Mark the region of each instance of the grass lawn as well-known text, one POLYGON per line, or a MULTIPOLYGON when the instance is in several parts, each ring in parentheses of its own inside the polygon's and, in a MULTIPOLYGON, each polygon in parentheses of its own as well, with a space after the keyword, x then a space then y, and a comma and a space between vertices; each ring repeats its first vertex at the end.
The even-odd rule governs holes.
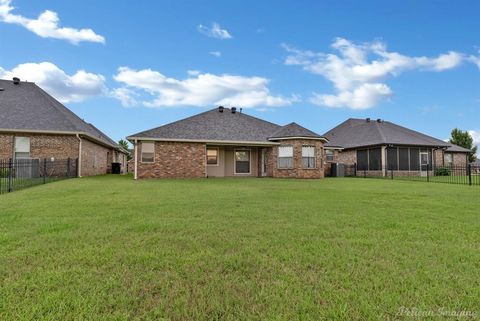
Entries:
POLYGON ((132 181, 130 177, 105 176, 61 181, 0 196, 0 320, 151 320, 367 320, 413 318, 397 315, 402 307, 436 312, 440 307, 450 311, 468 310, 480 316, 480 187, 371 179, 285 180, 277 179, 225 179, 132 181))

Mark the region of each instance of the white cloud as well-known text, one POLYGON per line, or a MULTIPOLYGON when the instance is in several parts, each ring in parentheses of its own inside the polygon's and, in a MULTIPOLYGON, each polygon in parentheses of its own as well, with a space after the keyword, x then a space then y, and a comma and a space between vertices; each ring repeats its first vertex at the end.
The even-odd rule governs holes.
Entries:
POLYGON ((27 63, 21 64, 9 71, 0 67, 0 78, 9 79, 14 77, 18 77, 23 80, 33 81, 43 89, 60 101, 64 103, 73 102, 79 102, 93 96, 101 95, 105 90, 105 80, 102 75, 90 73, 83 70, 78 70, 75 74, 69 75, 54 64, 49 62, 43 62, 39 63, 27 63))
POLYGON ((351 91, 345 90, 340 92, 336 95, 326 94, 320 94, 314 93, 312 98, 310 100, 313 104, 331 107, 349 107, 353 109, 367 109, 372 107, 379 103, 382 100, 392 95, 393 94, 391 90, 387 85, 380 83, 366 83, 358 86, 351 91))
POLYGON ((225 29, 222 29, 218 23, 214 22, 213 22, 211 27, 208 27, 201 24, 197 26, 197 30, 201 33, 210 37, 218 39, 231 39, 232 37, 230 33, 225 29))
POLYGON ((469 134, 472 136, 474 145, 478 146, 477 156, 479 156, 480 158, 480 130, 468 130, 469 134))
POLYGON ((468 60, 477 65, 477 66, 480 70, 480 56, 476 56, 472 55, 468 57, 468 60))
POLYGON ((201 72, 198 70, 188 70, 187 73, 189 76, 196 76, 200 74, 201 72))
POLYGON ((11 13, 14 9, 11 5, 11 0, 0 0, 0 21, 8 23, 21 25, 39 36, 45 38, 53 38, 65 40, 77 45, 81 41, 104 43, 105 41, 104 37, 95 33, 92 29, 78 29, 67 27, 59 27, 59 18, 57 13, 49 10, 42 12, 37 19, 26 18, 24 16, 11 13))
POLYGON ((388 51, 385 44, 381 42, 364 43, 358 44, 342 38, 336 38, 331 46, 338 54, 300 50, 287 45, 282 45, 289 54, 283 62, 287 65, 296 65, 311 73, 323 76, 334 85, 337 94, 314 94, 311 100, 313 103, 330 107, 346 107, 354 109, 363 109, 373 107, 381 101, 393 94, 392 90, 384 82, 388 76, 397 76, 403 72, 410 70, 429 71, 438 72, 454 68, 460 65, 465 58, 463 54, 452 51, 432 58, 424 56, 412 57, 395 52, 388 51))
POLYGON ((211 55, 217 57, 221 57, 222 53, 219 51, 212 51, 208 53, 211 55))
POLYGON ((137 102, 149 107, 196 106, 207 106, 223 104, 244 107, 266 106, 271 107, 290 105, 293 101, 298 101, 298 97, 272 96, 267 86, 270 80, 260 77, 249 77, 225 74, 217 75, 206 73, 200 73, 196 75, 191 75, 186 79, 181 80, 167 77, 159 72, 150 69, 136 70, 126 67, 121 67, 113 78, 117 81, 122 83, 120 101, 129 105, 130 100, 125 95, 132 97, 131 93, 141 96, 142 100, 137 102), (131 90, 129 92, 123 89, 131 90))

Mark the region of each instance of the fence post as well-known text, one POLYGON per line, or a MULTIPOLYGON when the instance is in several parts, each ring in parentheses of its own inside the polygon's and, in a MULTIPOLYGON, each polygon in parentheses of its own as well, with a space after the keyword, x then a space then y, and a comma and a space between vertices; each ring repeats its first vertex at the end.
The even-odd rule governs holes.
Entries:
POLYGON ((8 173, 8 192, 12 192, 13 188, 13 161, 10 157, 9 162, 8 173))
POLYGON ((67 160, 67 178, 70 178, 70 163, 71 161, 69 157, 67 160))
MULTIPOLYGON (((357 174, 357 165, 358 164, 354 163, 354 175, 356 178, 357 174)), ((127 169, 128 167, 128 162, 127 164, 127 169)))
POLYGON ((43 182, 45 185, 46 181, 46 171, 47 167, 46 158, 44 158, 43 174, 43 182))
POLYGON ((364 170, 364 178, 366 178, 366 170, 364 170))
POLYGON ((427 182, 429 182, 429 170, 430 164, 428 164, 426 165, 427 169, 427 182))
POLYGON ((394 178, 394 173, 393 168, 392 166, 391 173, 391 180, 395 179, 394 178))
POLYGON ((468 164, 467 167, 467 173, 470 187, 472 184, 472 177, 471 168, 471 164, 468 164))

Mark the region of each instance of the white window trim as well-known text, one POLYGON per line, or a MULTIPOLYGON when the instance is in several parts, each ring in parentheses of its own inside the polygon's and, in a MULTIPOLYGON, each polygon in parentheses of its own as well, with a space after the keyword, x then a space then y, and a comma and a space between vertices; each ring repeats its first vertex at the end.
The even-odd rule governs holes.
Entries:
POLYGON ((333 162, 335 161, 334 152, 333 150, 325 149, 325 161, 328 162, 333 162), (331 155, 331 157, 332 158, 330 161, 328 153, 329 152, 333 153, 331 155))
POLYGON ((207 166, 216 167, 218 167, 220 164, 220 155, 219 148, 217 147, 207 147, 206 150, 206 160, 207 166), (211 149, 216 149, 217 151, 217 163, 215 164, 208 164, 208 150, 211 149))
POLYGON ((251 149, 247 148, 237 148, 239 149, 234 149, 233 159, 234 161, 234 175, 251 175, 252 159, 252 153, 251 149), (247 173, 237 173, 236 168, 236 162, 235 155, 237 151, 249 151, 249 172, 247 173))
POLYGON ((155 163, 155 142, 143 142, 139 143, 141 144, 140 161, 140 163, 148 164, 152 164, 155 163), (154 161, 150 162, 143 161, 143 143, 152 143, 153 145, 153 160, 154 161))
POLYGON ((286 170, 293 169, 294 167, 294 158, 295 150, 293 145, 282 145, 277 147, 277 169, 280 170, 286 170), (282 157, 278 156, 279 154, 279 148, 281 148, 282 147, 291 147, 292 149, 292 156, 290 157, 282 157), (279 166, 279 162, 280 158, 292 158, 292 166, 290 167, 281 167, 279 166))

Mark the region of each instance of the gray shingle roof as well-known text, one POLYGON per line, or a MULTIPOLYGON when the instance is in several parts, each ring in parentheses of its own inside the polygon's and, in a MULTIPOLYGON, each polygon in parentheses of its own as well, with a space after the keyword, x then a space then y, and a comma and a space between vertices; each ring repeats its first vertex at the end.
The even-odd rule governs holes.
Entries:
POLYGON ((35 84, 30 82, 21 82, 17 85, 8 80, 0 80, 0 88, 4 88, 0 92, 0 129, 7 130, 21 130, 84 133, 94 138, 107 145, 118 148, 118 144, 94 126, 85 122, 71 111, 35 84))
POLYGON ((129 139, 135 138, 139 138, 183 140, 206 141, 216 141, 268 143, 270 137, 295 137, 300 136, 304 137, 321 138, 321 136, 295 123, 292 123, 285 126, 281 126, 240 112, 232 113, 230 108, 224 108, 222 113, 217 108, 162 126, 135 134, 129 136, 129 139))
POLYGON ((323 135, 330 141, 324 146, 329 147, 341 147, 346 149, 378 145, 389 145, 387 144, 433 147, 449 147, 459 151, 460 146, 453 147, 451 144, 438 139, 404 127, 395 124, 387 121, 382 121, 370 120, 369 122, 365 119, 355 119, 351 118, 329 131, 323 135))
POLYGON ((224 112, 219 112, 217 108, 162 126, 135 134, 128 137, 161 139, 188 140, 223 141, 265 142, 270 135, 282 127, 281 126, 238 112, 234 113, 228 108, 224 108, 224 112))
POLYGON ((291 123, 286 125, 282 127, 275 132, 269 137, 272 138, 278 138, 299 137, 319 138, 323 137, 319 135, 318 134, 303 127, 293 122, 291 123))
POLYGON ((446 149, 447 152, 457 152, 470 153, 471 151, 471 150, 457 145, 451 144, 449 145, 451 146, 446 149))

